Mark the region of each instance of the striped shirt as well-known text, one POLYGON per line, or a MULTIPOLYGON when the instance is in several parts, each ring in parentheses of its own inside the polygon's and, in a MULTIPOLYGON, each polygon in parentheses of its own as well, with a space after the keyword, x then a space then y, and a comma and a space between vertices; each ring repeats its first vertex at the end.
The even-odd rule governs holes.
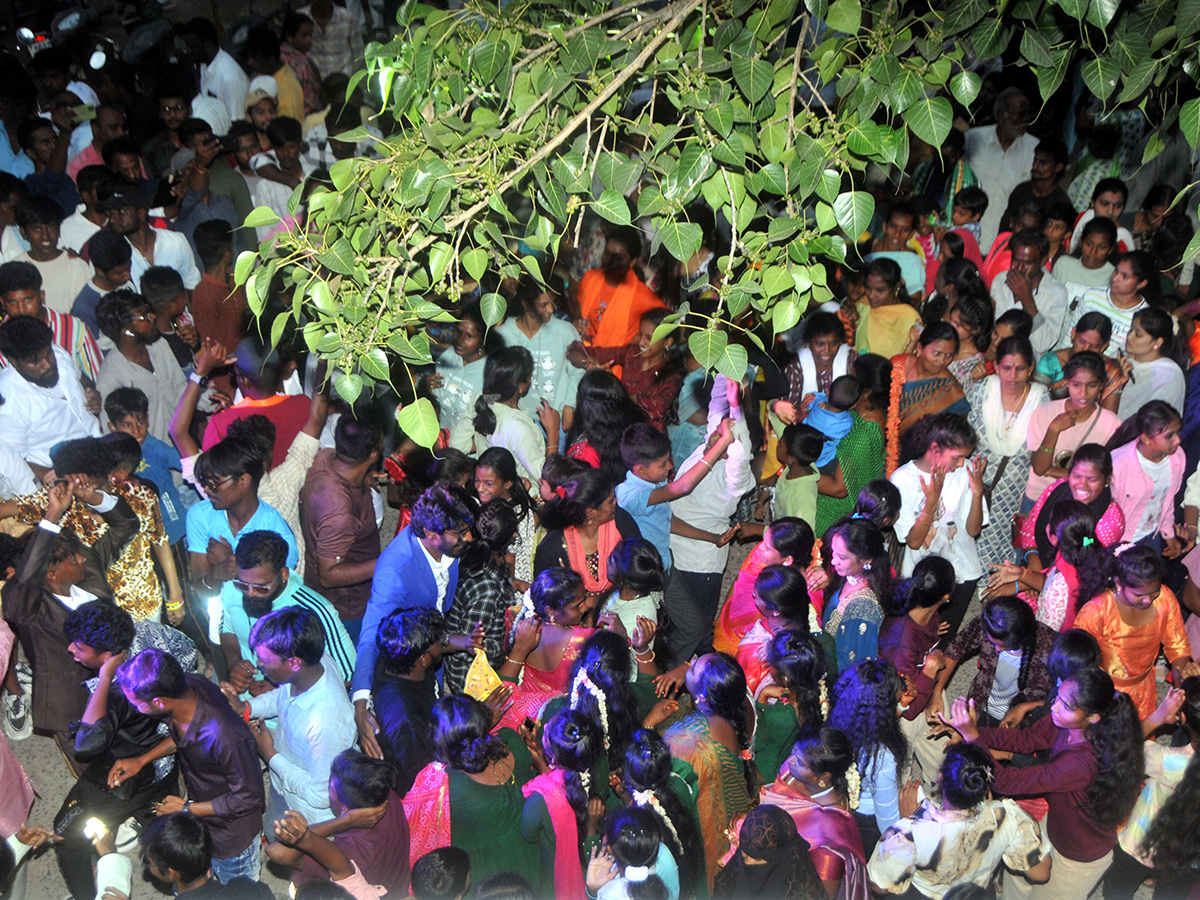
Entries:
MULTIPOLYGON (((76 316, 56 311, 44 305, 43 313, 52 330, 54 343, 66 350, 72 357, 81 373, 94 383, 102 361, 102 357, 95 339, 82 321, 76 316)), ((0 354, 0 369, 8 366, 7 360, 0 354)))

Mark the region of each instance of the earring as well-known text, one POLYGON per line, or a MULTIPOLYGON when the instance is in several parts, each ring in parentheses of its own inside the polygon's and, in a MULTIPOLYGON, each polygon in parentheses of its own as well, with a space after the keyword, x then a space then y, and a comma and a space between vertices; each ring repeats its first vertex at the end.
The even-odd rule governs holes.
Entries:
POLYGON ((864 572, 871 571, 872 567, 872 562, 866 562, 862 567, 864 572))

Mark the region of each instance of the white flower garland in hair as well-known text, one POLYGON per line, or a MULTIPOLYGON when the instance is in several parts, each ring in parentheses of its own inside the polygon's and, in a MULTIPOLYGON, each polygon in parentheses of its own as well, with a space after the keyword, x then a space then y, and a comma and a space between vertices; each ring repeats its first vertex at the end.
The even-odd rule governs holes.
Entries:
POLYGON ((819 705, 823 719, 827 721, 830 713, 830 707, 827 683, 827 678, 823 675, 819 680, 819 705))
POLYGON ((851 810, 857 810, 859 803, 861 788, 861 777, 856 763, 851 763, 846 773, 846 777, 848 789, 847 793, 848 805, 851 810))
POLYGON ((675 827, 655 794, 652 790, 640 791, 635 790, 632 794, 635 805, 649 808, 658 815, 674 839, 676 845, 682 847, 682 843, 675 827))
POLYGON ((584 770, 578 773, 585 795, 590 791, 591 776, 590 771, 584 770))
POLYGON ((605 695, 601 688, 591 680, 585 669, 581 668, 573 683, 570 696, 570 706, 572 710, 577 710, 581 687, 586 689, 597 702, 603 741, 603 745, 606 751, 609 749, 609 726, 605 695))

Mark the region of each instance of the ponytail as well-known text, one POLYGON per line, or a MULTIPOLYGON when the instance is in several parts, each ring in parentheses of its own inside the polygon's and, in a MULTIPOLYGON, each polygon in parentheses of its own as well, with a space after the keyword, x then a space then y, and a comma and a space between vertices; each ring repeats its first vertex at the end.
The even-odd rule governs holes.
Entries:
POLYGON ((1092 817, 1102 826, 1115 827, 1126 819, 1140 794, 1144 770, 1143 736, 1139 718, 1132 700, 1127 694, 1117 691, 1109 674, 1100 668, 1084 668, 1071 675, 1064 683, 1076 685, 1075 699, 1076 707, 1088 715, 1099 714, 1099 720, 1088 727, 1087 736, 1094 748, 1099 769, 1087 791, 1086 802, 1092 817))
POLYGON ((475 400, 475 411, 474 426, 477 433, 488 436, 494 433, 497 423, 495 414, 491 407, 494 403, 507 401, 519 396, 521 385, 531 380, 533 371, 532 355, 524 347, 507 347, 488 354, 485 362, 482 394, 475 400))

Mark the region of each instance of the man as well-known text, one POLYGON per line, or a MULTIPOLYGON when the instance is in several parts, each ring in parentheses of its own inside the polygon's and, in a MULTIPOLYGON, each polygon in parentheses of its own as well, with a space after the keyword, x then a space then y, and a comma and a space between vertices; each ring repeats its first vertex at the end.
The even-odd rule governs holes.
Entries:
POLYGON ((632 226, 617 226, 611 229, 607 238, 600 268, 586 272, 579 283, 578 302, 590 342, 598 347, 621 347, 632 342, 637 335, 642 317, 648 310, 666 306, 639 278, 632 266, 642 253, 640 232, 632 226))
POLYGON ((220 596, 224 584, 237 576, 235 553, 242 535, 261 530, 271 531, 281 536, 289 548, 284 563, 292 568, 298 563, 298 553, 293 532, 278 511, 259 499, 257 491, 263 474, 263 462, 256 448, 245 441, 230 439, 220 442, 201 455, 195 462, 195 480, 209 498, 190 507, 187 516, 187 533, 190 574, 199 597, 210 598, 210 637, 215 644, 218 640, 217 627, 221 621, 220 596))
POLYGON ((1045 138, 1037 144, 1030 172, 1030 180, 1021 183, 1013 189, 999 227, 1001 231, 1011 231, 1021 209, 1028 203, 1033 202, 1045 213, 1056 204, 1070 203, 1067 192, 1060 187, 1059 180, 1069 161, 1069 154, 1065 143, 1057 138, 1045 138))
POLYGON ((128 134, 112 139, 104 145, 102 153, 103 162, 118 178, 130 183, 137 183, 146 178, 146 169, 141 159, 139 146, 128 134))
POLYGON ((206 900, 215 896, 232 900, 274 900, 274 894, 267 885, 243 876, 227 880, 224 884, 214 877, 213 840, 204 821, 192 815, 174 814, 157 819, 139 837, 144 868, 153 878, 170 886, 175 896, 206 900))
MULTIPOLYGON (((269 148, 265 135, 265 123, 261 133, 252 120, 248 113, 245 118, 234 122, 231 126, 227 136, 234 141, 234 148, 231 156, 235 165, 235 170, 243 179, 251 196, 261 179, 250 165, 250 160, 263 149, 263 142, 269 148)), ((274 103, 265 103, 272 98, 264 94, 262 99, 257 100, 256 107, 270 109, 269 118, 273 118, 274 103)))
POLYGON ((206 450, 224 438, 231 422, 256 414, 264 415, 274 423, 276 431, 271 467, 275 468, 282 464, 295 437, 304 427, 309 418, 310 399, 301 394, 288 396, 284 391, 283 384, 295 369, 295 362, 284 362, 277 348, 268 347, 258 336, 250 335, 238 345, 235 352, 236 360, 234 368, 236 384, 245 399, 210 418, 205 430, 202 448, 206 450))
MULTIPOLYGON (((186 161, 193 161, 197 168, 207 173, 206 189, 213 194, 225 198, 232 204, 237 216, 236 228, 254 208, 245 178, 227 164, 223 154, 221 142, 214 134, 212 126, 202 119, 192 118, 185 121, 179 128, 179 135, 183 148, 171 161, 172 170, 179 170, 186 161)), ((248 245, 242 249, 251 249, 248 245)))
POLYGON ((168 722, 188 795, 186 803, 180 796, 168 796, 155 807, 159 817, 183 812, 204 820, 212 835, 212 871, 223 884, 240 877, 258 880, 265 793, 255 739, 246 723, 231 710, 218 687, 198 675, 185 675, 177 661, 165 652, 149 648, 119 666, 117 679, 124 696, 139 712, 168 722))
MULTIPOLYGON (((192 293, 191 311, 197 329, 202 339, 210 339, 227 348, 235 348, 249 333, 249 311, 243 289, 233 284, 234 246, 234 231, 228 224, 218 219, 198 224, 193 237, 197 254, 203 267, 203 274, 200 282, 192 293)), ((235 179, 242 177, 237 173, 229 170, 235 179)))
POLYGON ((84 685, 91 673, 77 662, 64 637, 64 625, 71 611, 96 598, 112 603, 112 590, 104 574, 139 527, 137 517, 124 500, 90 488, 83 477, 53 482, 47 490, 46 514, 30 536, 17 570, 0 591, 5 617, 17 633, 29 657, 34 677, 32 711, 35 731, 54 737, 70 766, 74 766, 75 744, 70 725, 81 717, 87 705, 88 692, 84 685), (62 529, 59 524, 76 497, 99 515, 108 526, 106 532, 87 548, 72 531, 62 529))
POLYGON ((306 146, 305 161, 310 169, 322 168, 327 170, 338 161, 358 156, 374 156, 375 141, 367 139, 357 142, 340 140, 337 136, 362 126, 362 118, 358 105, 338 97, 334 99, 323 121, 313 126, 304 136, 306 146))
POLYGON ((1009 87, 999 92, 994 103, 995 125, 971 128, 966 135, 965 158, 989 199, 988 207, 981 221, 982 234, 981 251, 986 253, 997 236, 1001 217, 1008 204, 1009 195, 1020 182, 1022 174, 1031 170, 1038 139, 1025 131, 1032 117, 1030 100, 1019 88, 1009 87))
MULTIPOLYGON (((42 275, 35 266, 28 262, 15 261, 0 265, 0 301, 5 317, 28 316, 44 322, 52 329, 54 343, 69 353, 82 374, 94 385, 100 366, 100 351, 90 333, 82 321, 73 315, 61 313, 47 307, 45 292, 42 288, 42 275)), ((7 361, 0 355, 0 366, 8 366, 7 361)))
MULTIPOLYGON (((169 424, 178 397, 183 393, 187 380, 170 346, 161 337, 154 314, 143 296, 126 289, 105 295, 97 306, 96 317, 101 331, 114 345, 114 349, 106 355, 97 379, 97 387, 103 397, 118 387, 135 387, 143 391, 149 400, 149 433, 160 440, 170 441, 169 424)), ((102 411, 101 425, 108 427, 107 415, 102 411)))
POLYGON ((46 197, 56 202, 64 210, 73 210, 80 200, 74 183, 65 173, 67 147, 70 139, 70 129, 56 130, 51 120, 35 117, 23 121, 17 130, 18 142, 34 164, 34 173, 23 179, 29 195, 46 197))
POLYGON ((0 352, 11 364, 0 372, 0 394, 5 401, 0 407, 0 440, 24 458, 41 480, 51 469, 50 449, 62 441, 85 437, 100 437, 102 433, 94 409, 98 410, 99 394, 94 391, 90 400, 80 380, 80 373, 68 352, 56 345, 51 327, 43 321, 27 316, 19 316, 0 322, 0 352))
POLYGON ((152 227, 149 223, 148 214, 151 201, 150 185, 144 183, 135 185, 123 183, 117 185, 102 205, 107 210, 111 229, 126 238, 133 249, 131 277, 135 283, 139 282, 146 270, 155 265, 170 266, 178 271, 189 291, 199 283, 200 277, 190 245, 182 234, 152 227))
POLYGON ((63 212, 56 202, 46 197, 31 197, 17 205, 16 218, 22 236, 29 245, 28 251, 17 255, 15 259, 33 264, 40 272, 48 306, 59 312, 68 313, 75 299, 91 277, 91 272, 86 262, 59 246, 60 226, 63 219, 63 212))
POLYGON ((242 701, 235 687, 227 682, 220 687, 234 710, 244 718, 249 717, 261 757, 271 774, 271 799, 265 820, 272 822, 288 810, 295 810, 314 823, 330 818, 329 774, 334 757, 354 742, 356 735, 353 711, 343 681, 331 659, 325 655, 325 631, 318 617, 307 609, 292 607, 273 612, 255 622, 248 641, 269 684, 276 688, 242 701), (278 719, 273 735, 262 720, 278 719))
POLYGON ((250 83, 245 99, 244 105, 246 122, 254 128, 256 134, 257 146, 256 152, 265 152, 271 148, 266 131, 270 123, 278 114, 278 85, 271 76, 256 76, 250 83))
POLYGON ((470 540, 475 511, 474 501, 464 488, 450 482, 438 482, 425 491, 413 506, 411 522, 390 543, 379 558, 372 583, 372 592, 364 615, 352 685, 356 722, 362 747, 371 756, 383 758, 377 738, 378 724, 368 709, 376 661, 378 657, 377 631, 381 622, 397 609, 434 608, 444 614, 452 603, 457 585, 458 559, 470 540))
POLYGON ((342 5, 330 0, 314 0, 314 2, 299 8, 298 12, 307 16, 313 20, 312 44, 308 52, 309 57, 323 77, 338 72, 350 77, 361 64, 364 50, 361 12, 357 14, 349 5, 342 5))
MULTIPOLYGON (((86 682, 91 696, 75 731, 74 745, 77 760, 87 768, 68 793, 55 819, 54 831, 64 839, 54 845, 59 867, 73 897, 93 897, 97 893, 91 865, 92 845, 84 830, 86 820, 97 816, 112 833, 131 815, 137 816, 173 791, 178 772, 172 752, 161 753, 171 741, 160 729, 161 722, 137 711, 111 683, 116 670, 129 654, 140 651, 134 624, 129 614, 111 602, 93 599, 70 613, 62 629, 69 642, 68 649, 75 661, 95 675, 86 682), (152 763, 141 764, 143 754, 154 757, 152 763)), ((166 630, 167 626, 147 621, 144 625, 166 630)))
POLYGON ((114 347, 107 337, 102 337, 96 319, 96 309, 103 296, 123 288, 130 284, 132 265, 132 247, 126 239, 112 231, 104 230, 96 233, 87 241, 86 248, 94 273, 88 284, 80 291, 71 307, 71 314, 84 324, 93 338, 99 340, 99 348, 104 352, 114 347))
MULTIPOLYGON (((254 201, 256 206, 266 206, 272 209, 282 221, 289 216, 289 202, 295 188, 301 185, 311 172, 306 161, 302 156, 303 138, 301 123, 293 118, 280 115, 267 124, 266 134, 271 150, 257 156, 253 163, 256 167, 256 173, 261 176, 254 190, 254 201)), ((274 230, 275 225, 262 225, 255 230, 259 241, 267 239, 274 230)))
POLYGON ((883 233, 871 243, 871 252, 864 256, 866 263, 878 258, 886 258, 895 261, 900 267, 906 293, 919 304, 925 286, 926 270, 923 258, 915 252, 909 244, 916 230, 916 211, 907 203, 902 201, 893 204, 884 222, 883 233))
POLYGON ((1068 299, 1066 286, 1045 271, 1045 263, 1050 251, 1049 240, 1042 229, 1027 229, 1014 233, 1009 243, 1012 254, 1011 266, 1007 273, 1002 273, 994 279, 991 290, 997 317, 1012 309, 1021 308, 1034 318, 1034 324, 1030 338, 1036 358, 1053 349, 1058 343, 1068 312, 1068 299))
POLYGON ((96 114, 91 124, 92 141, 68 162, 66 172, 74 181, 81 169, 90 165, 103 164, 102 149, 108 141, 126 134, 126 119, 124 111, 118 106, 110 103, 102 103, 96 110, 96 114))
POLYGON ((156 179, 171 172, 171 159, 183 146, 179 131, 180 125, 192 115, 191 98, 194 94, 192 80, 194 76, 189 66, 177 65, 168 67, 158 74, 154 97, 159 118, 163 126, 162 130, 143 143, 141 151, 149 177, 156 179))
POLYGON ((201 93, 219 99, 227 109, 230 120, 235 121, 243 117, 245 110, 243 103, 247 92, 248 77, 238 62, 220 47, 220 42, 216 27, 211 21, 202 17, 197 17, 188 21, 179 31, 188 55, 199 67, 201 93))
POLYGON ((260 530, 242 534, 235 554, 236 578, 224 584, 221 595, 223 614, 220 626, 220 643, 230 674, 230 682, 240 693, 249 690, 253 680, 251 632, 257 621, 275 611, 292 607, 303 609, 315 616, 324 632, 326 652, 335 663, 342 682, 352 678, 356 655, 355 647, 338 618, 337 612, 329 601, 304 585, 302 579, 286 565, 289 548, 285 540, 274 531, 260 530))
POLYGON ((168 266, 153 266, 144 273, 140 281, 141 293, 154 316, 161 341, 168 345, 180 367, 185 370, 194 369, 195 353, 201 346, 200 337, 187 312, 188 296, 178 272, 168 266))
POLYGON ((108 211, 100 203, 100 196, 108 197, 117 181, 111 170, 102 164, 85 166, 76 176, 75 182, 81 201, 70 216, 64 219, 60 227, 60 239, 63 246, 79 254, 83 254, 85 243, 108 223, 108 211))
POLYGON ((316 456, 300 494, 300 517, 306 551, 305 582, 310 588, 322 590, 335 607, 352 638, 357 640, 363 615, 371 594, 371 584, 380 550, 379 535, 369 478, 377 471, 382 456, 383 436, 379 427, 366 419, 357 419, 351 414, 342 414, 335 429, 335 449, 321 450, 316 456))
POLYGON ((304 119, 304 102, 303 89, 291 67, 282 60, 280 53, 280 39, 269 27, 261 26, 250 30, 246 37, 244 52, 247 63, 253 72, 260 76, 272 77, 279 88, 276 97, 278 114, 300 120, 304 119))

